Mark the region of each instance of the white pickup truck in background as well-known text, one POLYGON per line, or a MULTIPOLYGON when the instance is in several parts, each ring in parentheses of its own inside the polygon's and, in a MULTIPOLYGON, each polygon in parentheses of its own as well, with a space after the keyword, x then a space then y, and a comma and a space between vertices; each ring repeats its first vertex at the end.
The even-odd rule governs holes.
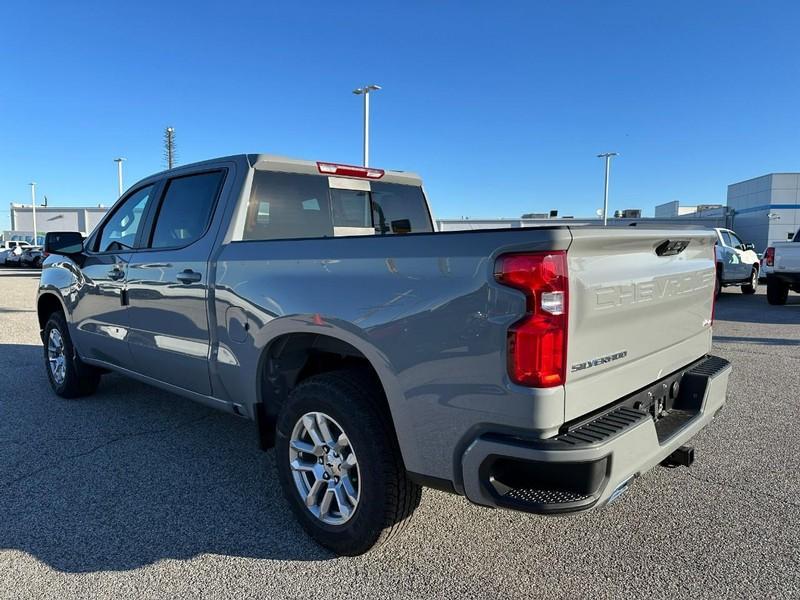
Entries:
POLYGON ((767 248, 764 254, 764 261, 769 270, 767 277, 767 297, 770 304, 777 305, 785 305, 790 289, 800 294, 800 229, 791 242, 777 242, 767 248))
POLYGON ((740 286, 743 294, 755 294, 758 288, 760 269, 759 257, 753 244, 743 242, 734 231, 722 228, 714 228, 717 238, 715 244, 716 270, 716 279, 715 296, 719 295, 723 287, 740 286))

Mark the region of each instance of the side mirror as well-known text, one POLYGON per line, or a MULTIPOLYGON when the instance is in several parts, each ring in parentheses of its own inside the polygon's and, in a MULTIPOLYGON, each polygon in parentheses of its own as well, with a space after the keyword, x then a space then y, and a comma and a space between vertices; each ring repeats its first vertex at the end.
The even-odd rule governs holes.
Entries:
POLYGON ((752 243, 745 243, 742 245, 742 249, 745 251, 751 250, 755 250, 755 245, 752 243))
POLYGON ((83 245, 84 239, 82 234, 78 232, 48 232, 45 237, 44 248, 44 253, 51 254, 65 255, 67 256, 79 254, 83 251, 83 245))

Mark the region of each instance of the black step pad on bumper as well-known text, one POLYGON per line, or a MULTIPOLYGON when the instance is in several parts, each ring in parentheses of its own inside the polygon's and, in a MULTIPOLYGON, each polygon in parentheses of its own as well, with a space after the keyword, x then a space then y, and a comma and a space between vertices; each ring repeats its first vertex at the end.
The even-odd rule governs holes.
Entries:
POLYGON ((655 419, 659 442, 664 442, 699 414, 708 381, 724 371, 730 364, 727 360, 714 356, 707 356, 682 369, 620 400, 608 407, 565 425, 559 435, 542 443, 550 447, 560 444, 575 447, 595 446, 604 443, 647 419, 655 419))
MULTIPOLYGON (((468 497, 474 501, 479 496, 484 504, 538 513, 554 513, 573 512, 590 508, 603 498, 611 476, 613 447, 617 438, 629 432, 636 436, 632 430, 647 421, 653 422, 658 446, 665 447, 693 421, 703 415, 703 402, 716 376, 724 373, 730 368, 728 361, 718 357, 707 356, 616 402, 578 420, 566 424, 558 435, 549 439, 525 439, 519 436, 488 433, 479 436, 465 455, 465 477, 472 470, 466 468, 466 462, 470 463, 481 491, 468 497)), ((626 476, 625 480, 613 482, 617 488, 605 494, 606 501, 615 496, 629 483, 630 477, 626 476)))

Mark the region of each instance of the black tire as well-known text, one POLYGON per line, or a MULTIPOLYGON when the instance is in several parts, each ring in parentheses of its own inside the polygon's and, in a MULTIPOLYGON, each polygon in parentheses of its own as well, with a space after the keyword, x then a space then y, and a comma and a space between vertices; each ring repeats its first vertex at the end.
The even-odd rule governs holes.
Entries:
POLYGON ((772 276, 768 276, 767 281, 767 299, 770 305, 785 305, 788 298, 789 288, 788 284, 772 276))
POLYGON ((716 271, 715 283, 714 292, 714 297, 715 299, 719 297, 722 289, 721 270, 719 266, 716 271))
POLYGON ((741 286, 742 293, 748 295, 755 294, 758 288, 759 280, 759 271, 758 267, 753 267, 751 274, 750 282, 747 284, 741 286))
POLYGON ((82 362, 75 351, 64 316, 59 311, 51 315, 45 327, 44 334, 44 363, 49 382, 54 392, 59 396, 66 398, 76 398, 86 396, 95 392, 100 381, 101 374, 100 370, 82 362), (48 352, 48 343, 52 329, 57 329, 63 344, 64 372, 63 381, 57 381, 50 366, 48 352))
POLYGON ((381 391, 360 370, 330 372, 310 377, 293 390, 278 415, 276 438, 276 465, 283 492, 294 514, 308 534, 321 545, 340 555, 359 555, 388 541, 404 528, 421 499, 421 487, 410 480, 406 472, 390 419, 382 405, 381 391), (294 427, 303 416, 311 412, 321 412, 333 418, 346 434, 358 459, 360 495, 354 514, 344 524, 334 525, 323 522, 307 508, 295 484, 289 462, 289 444, 294 427))

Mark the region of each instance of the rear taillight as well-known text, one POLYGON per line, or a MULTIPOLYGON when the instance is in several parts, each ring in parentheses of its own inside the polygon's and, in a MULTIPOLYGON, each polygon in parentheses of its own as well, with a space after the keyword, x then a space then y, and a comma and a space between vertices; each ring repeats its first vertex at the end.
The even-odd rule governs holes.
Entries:
POLYGON ((516 383, 527 386, 544 388, 562 385, 566 378, 568 307, 568 285, 566 251, 504 255, 495 264, 495 277, 499 283, 518 289, 525 293, 527 300, 527 315, 509 329, 507 341, 508 376, 516 383))
POLYGON ((350 177, 358 177, 370 179, 379 179, 383 177, 385 172, 381 169, 329 163, 317 162, 319 172, 323 174, 350 177))
POLYGON ((764 254, 764 259, 766 266, 774 267, 775 247, 768 247, 764 254))

